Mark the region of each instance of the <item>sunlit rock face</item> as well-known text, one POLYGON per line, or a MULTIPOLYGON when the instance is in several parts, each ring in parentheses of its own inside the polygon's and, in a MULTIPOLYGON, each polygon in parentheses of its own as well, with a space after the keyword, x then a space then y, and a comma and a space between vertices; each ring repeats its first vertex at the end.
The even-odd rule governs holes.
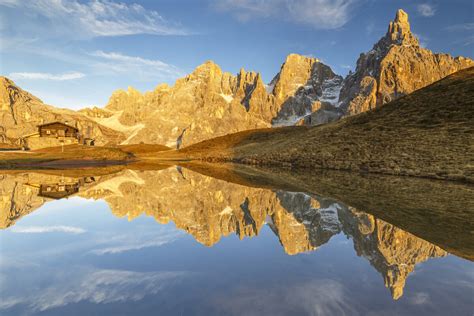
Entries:
POLYGON ((126 91, 120 90, 113 93, 104 109, 97 108, 80 110, 81 112, 102 125, 125 134, 127 138, 121 143, 159 143, 175 148, 195 143, 206 139, 244 130, 282 125, 294 125, 302 118, 314 112, 326 110, 337 103, 342 77, 335 75, 330 68, 316 59, 291 53, 283 64, 280 71, 267 87, 258 73, 248 72, 242 69, 235 75, 223 71, 211 60, 199 66, 190 74, 176 81, 175 86, 160 85, 153 91, 143 94, 130 87, 126 91))
POLYGON ((259 74, 242 70, 236 76, 222 71, 214 62, 208 61, 198 67, 190 74, 176 81, 175 86, 159 85, 154 91, 143 94, 132 88, 125 91, 120 90, 113 93, 105 109, 85 110, 86 114, 101 124, 126 133, 127 139, 122 143, 155 143, 167 145, 174 148, 186 145, 217 136, 248 129, 270 127, 269 123, 263 120, 257 113, 264 113, 266 109, 256 109, 253 104, 250 111, 248 100, 251 94, 257 94, 257 87, 263 85, 259 74))
POLYGON ((16 86, 14 82, 4 77, 0 77, 0 143, 21 145, 21 139, 34 133, 38 133, 38 125, 58 121, 72 125, 78 128, 83 136, 95 139, 97 145, 103 145, 113 143, 121 142, 123 138, 123 134, 117 131, 103 126, 81 113, 70 110, 56 108, 52 106, 44 104, 41 100, 27 92, 16 86))
POLYGON ((446 256, 447 252, 432 244, 381 220, 352 208, 350 208, 339 213, 343 228, 344 233, 351 237, 354 243, 354 247, 358 255, 366 258, 376 270, 380 272, 384 278, 385 286, 390 289, 393 298, 398 299, 402 296, 407 277, 414 271, 416 265, 425 261, 431 258, 446 256))
POLYGON ((361 54, 357 62, 356 71, 344 79, 339 102, 346 115, 352 115, 364 112, 403 96, 428 85, 462 69, 474 66, 474 61, 468 58, 460 57, 453 58, 448 54, 436 54, 420 46, 418 39, 411 32, 408 16, 403 10, 398 10, 394 21, 390 22, 386 35, 379 40, 369 52, 361 54))
POLYGON ((322 63, 316 58, 308 57, 295 54, 290 54, 282 66, 280 71, 275 77, 270 84, 277 111, 274 115, 273 124, 277 126, 282 125, 294 125, 306 117, 305 124, 312 125, 325 123, 329 120, 322 120, 323 111, 331 111, 337 114, 337 104, 342 82, 342 77, 335 74, 330 67, 322 63), (314 120, 310 117, 313 113, 314 120))

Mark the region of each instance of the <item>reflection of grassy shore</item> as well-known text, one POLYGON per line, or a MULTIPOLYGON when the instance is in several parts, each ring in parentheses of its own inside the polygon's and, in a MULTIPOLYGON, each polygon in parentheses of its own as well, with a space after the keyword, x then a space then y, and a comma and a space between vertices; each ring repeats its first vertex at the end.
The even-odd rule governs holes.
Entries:
POLYGON ((373 174, 359 175, 351 172, 324 170, 287 170, 280 168, 274 168, 247 166, 239 164, 187 163, 185 167, 202 174, 242 185, 294 192, 304 192, 311 195, 333 199, 383 220, 414 235, 438 246, 451 253, 469 260, 474 261, 474 241, 471 234, 474 229, 474 202, 472 198, 474 190, 472 185, 451 181, 442 181, 409 177, 401 177, 373 174))
POLYGON ((159 145, 150 145, 143 144, 139 145, 132 145, 112 147, 105 147, 70 145, 62 147, 54 147, 31 151, 0 151, 0 168, 8 169, 9 168, 23 168, 27 167, 31 168, 44 167, 77 167, 94 165, 115 164, 123 164, 145 159, 153 156, 153 154, 163 150, 167 150, 170 148, 159 145))

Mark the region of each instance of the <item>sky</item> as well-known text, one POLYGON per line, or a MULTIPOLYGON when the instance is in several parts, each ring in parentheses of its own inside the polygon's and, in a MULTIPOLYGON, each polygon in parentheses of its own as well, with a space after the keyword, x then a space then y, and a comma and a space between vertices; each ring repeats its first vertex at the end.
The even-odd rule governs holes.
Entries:
POLYGON ((207 60, 213 60, 225 71, 236 73, 242 68, 260 72, 265 82, 271 81, 288 54, 293 53, 316 57, 331 67, 338 74, 345 75, 354 67, 359 54, 370 50, 375 42, 385 34, 389 21, 393 19, 398 8, 403 8, 409 15, 412 30, 419 38, 422 45, 434 51, 474 58, 474 2, 470 0, 229 0, 119 0, 0 0, 0 74, 11 79, 22 88, 34 94, 48 104, 75 109, 91 106, 104 106, 113 91, 131 86, 143 92, 154 89, 159 83, 173 84, 177 78, 182 77, 207 60))

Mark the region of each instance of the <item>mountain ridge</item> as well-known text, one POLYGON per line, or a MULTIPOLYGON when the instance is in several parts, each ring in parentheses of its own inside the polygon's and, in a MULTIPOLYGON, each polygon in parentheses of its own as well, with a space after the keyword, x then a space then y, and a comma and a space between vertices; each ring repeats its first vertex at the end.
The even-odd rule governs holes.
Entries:
POLYGON ((371 51, 360 55, 355 71, 344 78, 316 58, 294 54, 289 54, 270 83, 265 85, 259 72, 241 70, 236 74, 225 72, 214 62, 207 61, 200 65, 191 73, 177 80, 174 85, 159 84, 154 90, 142 93, 131 87, 114 91, 105 107, 87 108, 77 111, 56 108, 48 106, 3 76, 0 88, 0 142, 18 144, 24 136, 35 132, 37 125, 54 120, 71 122, 96 141, 97 145, 146 143, 161 144, 175 148, 181 148, 211 138, 250 129, 296 125, 318 125, 336 121, 343 117, 365 112, 417 90, 457 71, 474 65, 471 58, 453 57, 447 54, 436 54, 419 46, 418 40, 411 31, 408 16, 403 10, 398 10, 385 35, 376 43, 371 51))

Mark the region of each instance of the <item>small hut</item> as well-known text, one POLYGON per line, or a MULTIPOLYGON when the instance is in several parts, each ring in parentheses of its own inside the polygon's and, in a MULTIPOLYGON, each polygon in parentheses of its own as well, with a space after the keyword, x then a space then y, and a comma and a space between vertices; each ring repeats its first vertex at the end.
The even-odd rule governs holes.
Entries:
POLYGON ((39 137, 64 137, 77 138, 79 135, 79 130, 75 127, 58 121, 56 122, 52 122, 40 125, 38 127, 39 137))

